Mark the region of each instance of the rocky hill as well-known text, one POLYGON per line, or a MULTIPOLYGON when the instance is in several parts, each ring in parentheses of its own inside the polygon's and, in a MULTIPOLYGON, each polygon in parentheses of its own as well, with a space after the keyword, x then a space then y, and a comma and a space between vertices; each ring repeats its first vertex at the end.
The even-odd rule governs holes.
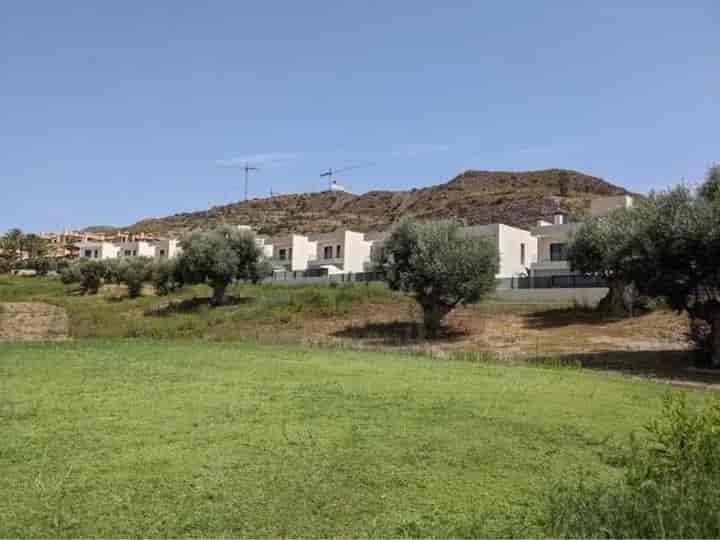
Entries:
POLYGON ((271 235, 291 232, 325 232, 344 227, 359 231, 383 230, 403 215, 410 215, 425 220, 455 217, 465 220, 469 224, 484 224, 498 222, 525 228, 533 226, 538 219, 551 220, 554 213, 560 211, 573 215, 586 214, 592 197, 625 194, 626 190, 601 179, 570 170, 550 169, 524 172, 466 171, 445 184, 407 191, 373 191, 360 195, 328 191, 316 193, 284 195, 233 203, 203 211, 177 214, 163 218, 146 219, 126 228, 132 232, 143 231, 166 235, 177 236, 191 230, 210 227, 224 223, 252 225, 259 233, 271 235))

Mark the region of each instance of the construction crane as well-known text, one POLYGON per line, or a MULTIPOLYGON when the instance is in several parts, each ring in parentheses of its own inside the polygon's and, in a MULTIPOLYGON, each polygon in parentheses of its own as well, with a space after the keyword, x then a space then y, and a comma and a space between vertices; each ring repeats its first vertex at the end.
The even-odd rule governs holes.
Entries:
POLYGON ((320 177, 327 177, 329 185, 329 190, 333 190, 333 186, 337 185, 333 179, 333 175, 337 173, 343 172, 355 169, 367 167, 374 165, 374 163, 363 163, 349 166, 338 169, 329 168, 328 170, 320 174, 320 177))

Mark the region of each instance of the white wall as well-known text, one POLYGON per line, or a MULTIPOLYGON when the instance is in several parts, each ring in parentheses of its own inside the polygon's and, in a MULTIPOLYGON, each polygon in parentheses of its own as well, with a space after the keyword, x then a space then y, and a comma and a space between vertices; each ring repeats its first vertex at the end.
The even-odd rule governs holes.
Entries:
POLYGON ((272 249, 272 260, 275 264, 284 266, 291 271, 302 271, 307 270, 309 262, 316 259, 317 243, 309 240, 306 236, 293 234, 288 236, 275 237, 270 242, 272 249), (284 260, 280 258, 280 254, 281 250, 285 250, 286 256, 284 260))
POLYGON ((145 241, 136 241, 132 242, 123 242, 115 244, 115 245, 119 250, 118 256, 124 257, 128 256, 149 257, 155 257, 155 246, 145 241))
POLYGON ((365 234, 346 230, 339 230, 331 233, 313 235, 309 238, 316 243, 316 252, 317 256, 314 262, 314 266, 326 266, 331 265, 341 268, 343 273, 358 273, 366 271, 370 261, 372 242, 365 240, 365 234), (331 252, 329 257, 325 256, 326 247, 331 252))
POLYGON ((500 264, 498 277, 511 277, 523 274, 527 274, 530 267, 533 263, 537 261, 538 247, 537 239, 528 231, 502 224, 498 225, 498 248, 500 264))
POLYGON ((633 198, 629 195, 619 195, 621 196, 599 197, 591 200, 590 215, 594 217, 598 217, 603 216, 615 209, 632 207, 633 203, 633 198))
POLYGON ((343 270, 347 272, 357 273, 365 271, 369 265, 370 261, 372 242, 366 241, 363 233, 349 231, 345 231, 344 239, 345 243, 344 251, 343 270))
POLYGON ((309 262, 316 259, 317 249, 317 243, 309 240, 306 236, 298 235, 292 235, 292 245, 291 270, 294 271, 302 271, 307 270, 309 262))
POLYGON ((79 250, 79 257, 82 258, 104 260, 102 259, 117 258, 119 249, 111 243, 103 242, 81 242, 75 245, 79 250), (85 253, 89 251, 89 254, 85 253))
POLYGON ((496 249, 498 254, 499 268, 495 278, 513 277, 527 273, 528 268, 537 260, 537 239, 528 231, 502 224, 492 224, 488 225, 477 225, 464 228, 467 233, 473 236, 483 236, 492 242, 496 249), (525 253, 524 262, 522 258, 523 244, 525 253))
POLYGON ((177 257, 181 253, 182 249, 180 248, 179 241, 175 239, 166 239, 164 240, 158 240, 152 243, 155 248, 154 257, 161 259, 171 259, 177 257))

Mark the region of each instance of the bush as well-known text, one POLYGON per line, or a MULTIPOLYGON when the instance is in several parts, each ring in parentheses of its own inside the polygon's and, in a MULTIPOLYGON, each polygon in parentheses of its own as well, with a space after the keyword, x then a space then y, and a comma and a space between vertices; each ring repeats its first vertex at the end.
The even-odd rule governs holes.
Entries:
POLYGON ((76 261, 67 265, 67 266, 60 270, 60 278, 62 283, 67 285, 68 284, 80 283, 82 280, 82 275, 80 271, 81 261, 76 261))
POLYGON ((38 275, 43 276, 48 274, 49 272, 57 270, 57 263, 55 259, 50 257, 34 257, 36 258, 27 259, 16 262, 14 266, 15 270, 34 270, 38 275))
POLYGON ((133 258, 121 259, 117 267, 117 276, 120 283, 124 283, 127 287, 129 296, 135 298, 141 295, 143 284, 151 279, 151 268, 152 260, 145 257, 131 257, 133 258))
POLYGON ((150 280, 158 295, 163 296, 167 295, 179 289, 182 285, 182 281, 179 275, 178 266, 176 261, 172 259, 161 259, 156 261, 151 265, 150 272, 150 280))
POLYGON ((126 259, 114 258, 116 259, 108 259, 101 261, 105 268, 104 279, 106 283, 119 284, 123 282, 122 278, 123 268, 126 259))
POLYGON ((661 416, 646 427, 646 437, 639 441, 633 440, 625 474, 619 482, 602 485, 589 482, 581 476, 579 480, 561 482, 552 487, 547 497, 545 527, 548 534, 553 537, 669 538, 720 538, 720 400, 714 399, 702 410, 693 413, 687 405, 683 395, 665 398, 661 416))
POLYGON ((13 266, 12 261, 8 258, 4 257, 0 254, 0 274, 6 274, 8 273, 12 270, 13 266))
POLYGON ((84 261, 79 264, 80 282, 81 287, 84 293, 91 294, 97 294, 105 276, 106 270, 106 266, 102 261, 88 260, 89 261, 84 261))

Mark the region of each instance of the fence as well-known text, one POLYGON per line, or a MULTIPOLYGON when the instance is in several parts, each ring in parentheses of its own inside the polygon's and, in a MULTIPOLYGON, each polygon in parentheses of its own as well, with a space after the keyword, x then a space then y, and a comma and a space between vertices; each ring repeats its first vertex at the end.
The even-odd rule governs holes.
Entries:
POLYGON ((550 275, 546 276, 521 277, 503 278, 497 280, 497 289, 541 289, 564 288, 574 289, 577 288, 603 288, 607 287, 607 282, 603 279, 595 276, 575 275, 550 275))
POLYGON ((309 270, 307 271, 295 271, 275 272, 269 280, 274 283, 285 284, 319 283, 318 284, 336 283, 379 282, 384 280, 381 272, 342 273, 338 274, 330 274, 309 270))
MULTIPOLYGON (((606 280, 594 276, 572 275, 550 275, 545 276, 501 278, 496 280, 496 286, 498 290, 518 289, 567 289, 590 288, 607 288, 606 280)), ((280 284, 308 284, 353 283, 380 282, 384 281, 382 273, 375 271, 371 272, 328 274, 317 269, 305 271, 295 271, 275 272, 269 281, 280 284)))

